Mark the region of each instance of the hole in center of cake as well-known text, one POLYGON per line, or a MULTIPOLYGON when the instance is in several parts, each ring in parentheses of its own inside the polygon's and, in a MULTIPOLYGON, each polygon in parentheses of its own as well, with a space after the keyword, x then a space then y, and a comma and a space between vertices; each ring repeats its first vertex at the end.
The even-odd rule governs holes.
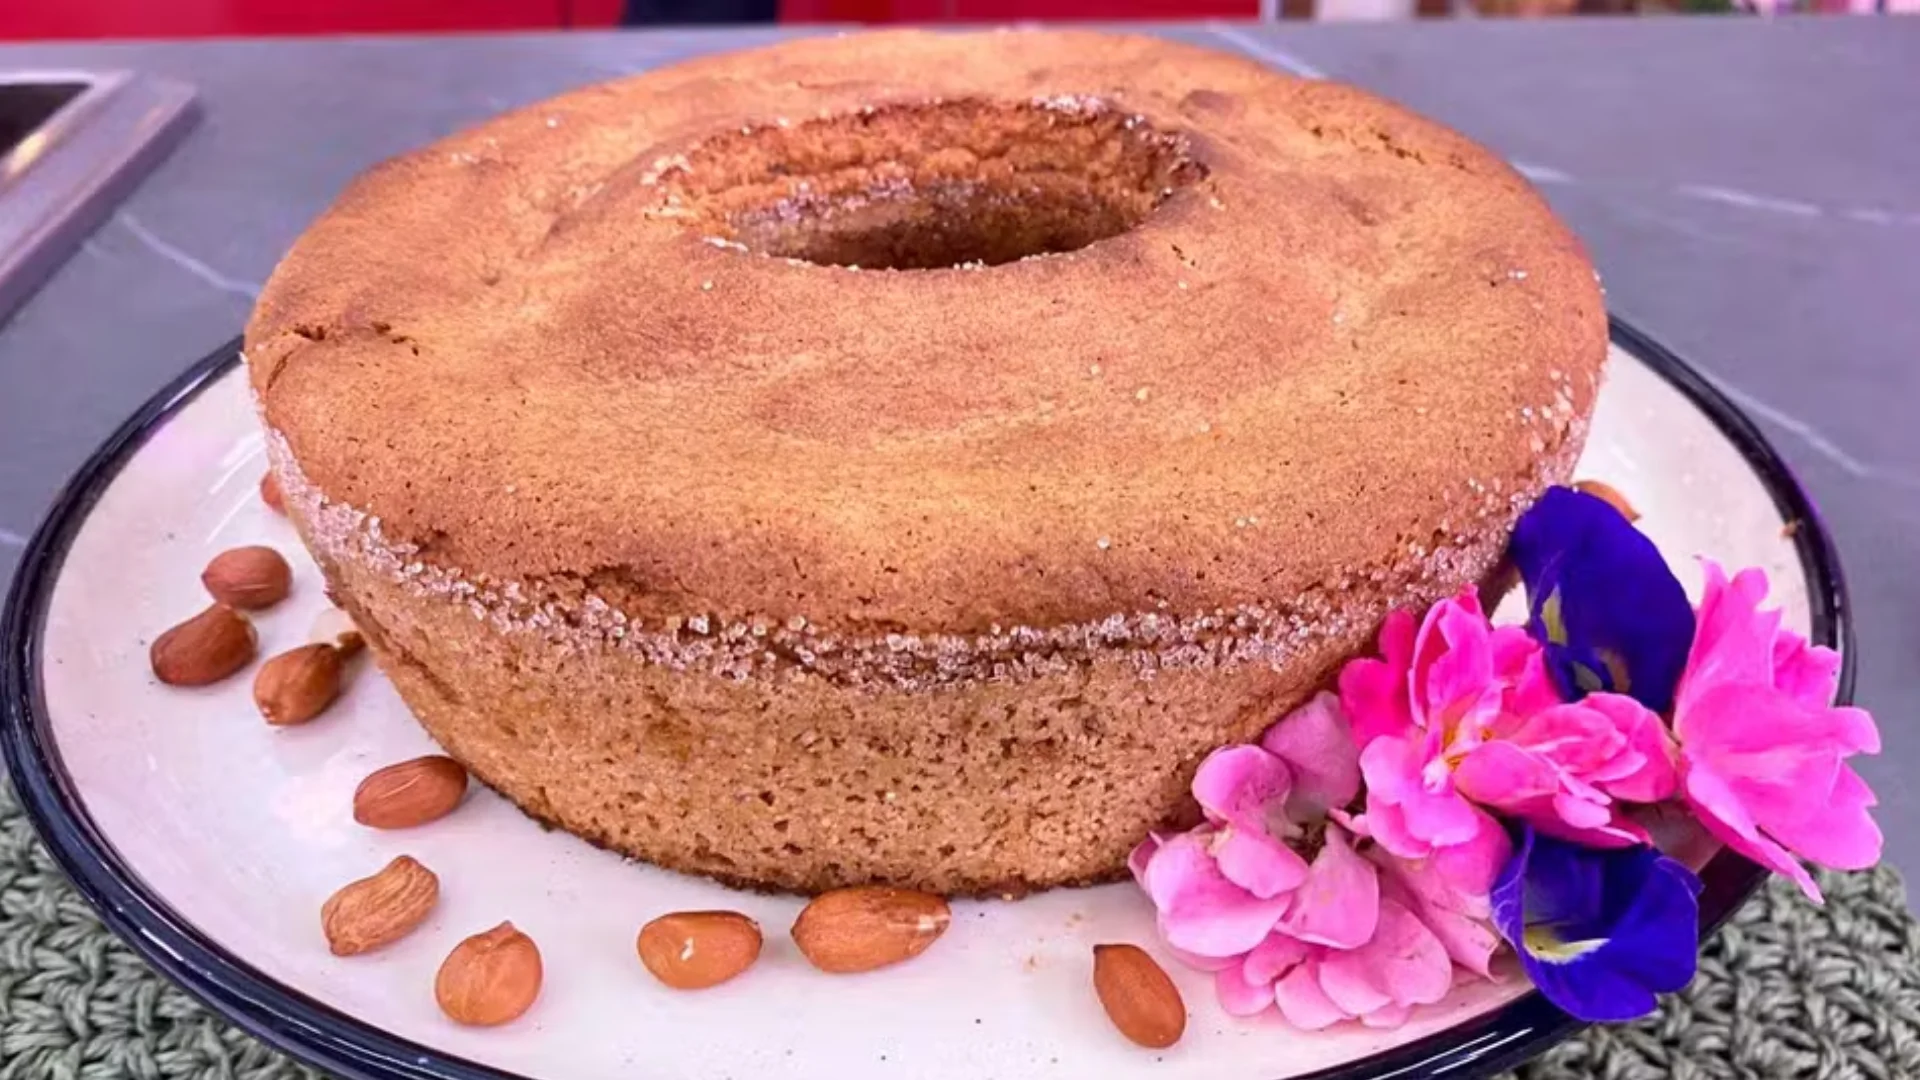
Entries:
POLYGON ((1065 97, 1014 103, 960 101, 889 105, 802 122, 747 126, 706 140, 654 178, 668 198, 706 237, 767 255, 835 266, 899 270, 998 265, 1034 256, 1073 251, 1134 228, 1176 191, 1206 176, 1206 168, 1191 157, 1185 139, 1096 99, 1065 97))

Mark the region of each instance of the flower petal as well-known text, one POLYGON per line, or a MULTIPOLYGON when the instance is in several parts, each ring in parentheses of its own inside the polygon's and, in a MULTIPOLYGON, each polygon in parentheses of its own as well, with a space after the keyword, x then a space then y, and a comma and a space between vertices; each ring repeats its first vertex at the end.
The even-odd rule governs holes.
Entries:
POLYGON ((1518 521, 1508 550, 1527 588, 1531 633, 1546 646, 1548 669, 1569 701, 1598 689, 1629 694, 1658 713, 1670 708, 1695 632, 1695 616, 1679 583, 1652 542, 1606 501, 1565 487, 1550 488, 1518 521))
POLYGON ((1522 627, 1496 627, 1493 634, 1496 674, 1506 687, 1503 709, 1509 716, 1528 716, 1561 702, 1560 694, 1547 670, 1544 649, 1522 627))
POLYGON ((1223 747, 1210 753, 1197 770, 1191 785, 1192 794, 1210 820, 1217 824, 1229 822, 1256 829, 1264 827, 1269 804, 1283 803, 1292 785, 1291 771, 1283 760, 1259 746, 1242 744, 1223 747))
POLYGON ((1608 825, 1613 817, 1608 805, 1585 800, 1569 792, 1558 792, 1552 798, 1557 819, 1579 832, 1600 829, 1608 825))
POLYGON ((1292 788, 1287 801, 1287 815, 1298 823, 1324 818, 1330 809, 1345 806, 1356 798, 1360 784, 1359 752, 1350 725, 1337 696, 1324 691, 1268 729, 1261 739, 1262 747, 1285 762, 1292 773, 1292 788))
POLYGON ((1425 1004, 1440 1001, 1452 986, 1452 963, 1443 945, 1430 929, 1407 908, 1392 900, 1381 900, 1378 933, 1358 950, 1329 952, 1320 963, 1321 982, 1329 997, 1346 1011, 1359 1016, 1392 1005, 1425 1004))
POLYGON ((1228 957, 1247 952, 1266 937, 1285 910, 1290 898, 1260 899, 1226 879, 1207 850, 1210 836, 1187 832, 1167 839, 1146 863, 1142 884, 1159 913, 1159 925, 1168 943, 1178 949, 1204 957, 1228 957))
POLYGON ((1788 850, 1758 832, 1736 799, 1727 798, 1714 793, 1725 789, 1711 774, 1689 774, 1683 781, 1683 793, 1688 807, 1702 826, 1724 844, 1758 864, 1792 880, 1814 904, 1823 904, 1822 893, 1814 879, 1788 850))
POLYGON ((1216 994, 1224 1011, 1233 1016, 1242 1017, 1255 1016, 1275 1005, 1275 992, 1271 981, 1254 981, 1247 978, 1243 962, 1216 971, 1215 980, 1216 994))
POLYGON ((1478 836, 1486 821, 1486 815, 1446 784, 1442 790, 1430 790, 1424 781, 1422 751, 1407 739, 1383 738, 1368 744, 1361 754, 1361 764, 1368 791, 1367 812, 1375 839, 1404 857, 1421 857, 1429 847, 1465 843, 1478 836), (1389 807, 1399 812, 1388 822, 1389 807))
POLYGON ((1824 708, 1832 703, 1841 665, 1841 658, 1835 650, 1810 644, 1797 633, 1783 629, 1776 634, 1772 651, 1773 681, 1774 685, 1808 708, 1824 708))
POLYGON ((1817 903, 1821 892, 1799 858, 1847 868, 1870 866, 1879 857, 1883 839, 1869 812, 1874 796, 1844 760, 1856 753, 1878 751, 1881 739, 1869 713, 1831 703, 1840 658, 1830 650, 1810 646, 1798 635, 1780 628, 1780 612, 1760 609, 1768 591, 1764 573, 1745 569, 1729 580, 1718 564, 1704 562, 1706 584, 1699 615, 1699 630, 1677 701, 1673 730, 1680 744, 1681 794, 1702 826, 1734 850, 1794 880, 1817 903))
POLYGON ((1307 961, 1317 950, 1282 933, 1274 933, 1254 948, 1245 958, 1245 977, 1252 981, 1273 983, 1297 966, 1307 961))
POLYGON ((1347 823, 1356 836, 1370 837, 1383 849, 1403 858, 1425 858, 1433 852, 1433 845, 1409 832, 1402 809, 1396 805, 1370 799, 1367 813, 1351 818, 1347 823))
POLYGON ((1684 744, 1689 738, 1680 725, 1697 696, 1725 682, 1773 686, 1774 646, 1778 635, 1779 613, 1758 610, 1768 591, 1764 573, 1756 569, 1742 572, 1729 581, 1719 564, 1703 558, 1704 590, 1697 617, 1697 627, 1675 704, 1676 734, 1684 744))
POLYGON ((1829 722, 1831 736, 1844 754, 1862 753, 1877 754, 1881 751, 1880 737, 1873 717, 1866 710, 1849 706, 1829 708, 1826 712, 1829 722))
POLYGON ((1428 612, 1415 643, 1410 698, 1415 721, 1423 727, 1452 726, 1469 717, 1490 717, 1498 714, 1503 687, 1495 677, 1492 632, 1473 590, 1468 587, 1455 597, 1439 602, 1428 612))
POLYGON ((1674 762, 1676 748, 1660 717, 1633 698, 1609 693, 1589 694, 1580 704, 1608 718, 1625 739, 1626 745, 1641 757, 1639 767, 1623 775, 1606 779, 1602 785, 1607 794, 1615 798, 1635 802, 1660 802, 1672 797, 1678 788, 1678 774, 1674 762))
POLYGON ((1128 857, 1127 866, 1135 882, 1144 888, 1145 883, 1144 878, 1145 870, 1148 863, 1161 846, 1162 842, 1158 835, 1150 832, 1142 841, 1133 848, 1128 857))
POLYGON ((1223 876, 1261 899, 1272 898, 1294 889, 1306 878, 1307 864, 1269 829, 1274 821, 1284 827, 1283 805, 1291 788, 1291 773, 1285 761, 1257 745, 1233 745, 1216 750, 1203 761, 1192 782, 1192 792, 1210 821, 1222 827, 1210 846, 1223 876))
POLYGON ((1167 949, 1172 956, 1184 966, 1194 970, 1205 972, 1215 972, 1240 965, 1245 959, 1244 955, 1214 956, 1203 956, 1168 945, 1167 949))
MULTIPOLYGON (((1512 817, 1530 823, 1548 834, 1596 846, 1619 847, 1645 842, 1644 829, 1622 818, 1607 796, 1541 754, 1511 741, 1483 743, 1463 759, 1454 776, 1461 794, 1512 817)), ((1556 708, 1581 711, 1584 703, 1556 708)))
POLYGON ((1515 856, 1494 887, 1493 904, 1497 924, 1518 953, 1528 976, 1549 1000, 1578 1019, 1594 1022, 1630 1020, 1653 1011, 1656 994, 1682 989, 1693 976, 1698 953, 1698 879, 1677 862, 1648 847, 1598 852, 1542 837, 1523 825, 1515 856))
POLYGON ((1727 832, 1748 840, 1759 840, 1759 826, 1744 803, 1717 772, 1702 768, 1691 768, 1683 775, 1682 796, 1689 809, 1704 823, 1710 822, 1719 826, 1716 835, 1727 832))
POLYGON ((1500 740, 1480 744, 1464 757, 1454 771, 1454 783, 1459 793, 1488 808, 1519 814, 1547 808, 1547 803, 1562 790, 1561 773, 1552 762, 1514 741, 1500 740))
POLYGON ((1416 622, 1411 612, 1396 609, 1387 615, 1379 635, 1380 659, 1362 658, 1351 660, 1343 666, 1338 680, 1342 706, 1350 720, 1356 745, 1363 747, 1376 738, 1405 736, 1414 725, 1408 693, 1408 680, 1416 634, 1416 622))
POLYGON ((1638 864, 1645 874, 1609 873, 1609 888, 1623 894, 1610 900, 1608 907, 1621 909, 1612 935, 1602 947, 1570 963, 1532 965, 1527 971, 1550 1000, 1578 1018, 1592 1022, 1621 1022, 1652 1013, 1656 1005, 1654 994, 1680 991, 1691 981, 1696 969, 1698 948, 1697 911, 1698 880, 1677 863, 1646 848, 1611 856, 1638 864))
POLYGON ((1822 714, 1809 711, 1768 687, 1748 683, 1717 686, 1693 702, 1682 753, 1689 774, 1709 772, 1719 780, 1727 794, 1745 804, 1745 813, 1761 824, 1818 816, 1823 812, 1841 766, 1842 744, 1835 736, 1833 724, 1822 714))
POLYGON ((1878 803, 1872 792, 1852 768, 1843 765, 1820 814, 1794 820, 1764 822, 1764 828, 1774 839, 1799 856, 1821 865, 1840 870, 1861 870, 1875 865, 1881 857, 1884 837, 1867 810, 1878 803))
POLYGON ((1507 832, 1491 816, 1483 816, 1483 828, 1471 841, 1437 850, 1433 857, 1433 871, 1455 896, 1471 899, 1471 904, 1460 909, 1478 915, 1485 915, 1487 908, 1486 898, 1494 882, 1511 857, 1513 849, 1507 832))
POLYGON ((1578 858, 1578 848, 1544 838, 1523 823, 1516 828, 1517 839, 1511 859, 1502 870, 1489 896, 1493 921, 1503 936, 1518 949, 1529 924, 1585 924, 1598 918, 1603 893, 1602 864, 1596 859, 1578 858))
POLYGON ((1313 862, 1306 879, 1294 892, 1292 903, 1278 927, 1284 933, 1305 942, 1341 949, 1355 949, 1373 937, 1378 923, 1380 896, 1376 867, 1354 852, 1344 830, 1335 824, 1327 826, 1324 845, 1313 862))
POLYGON ((1422 772, 1423 763, 1420 745, 1411 738, 1385 737, 1370 742, 1361 750, 1360 763, 1368 795, 1396 805, 1417 793, 1423 787, 1422 772))
POLYGON ((1339 1007, 1322 988, 1314 962, 1299 965, 1275 984, 1276 1002, 1283 1016, 1294 1027, 1304 1031, 1318 1031, 1352 1018, 1351 1014, 1339 1007))
POLYGON ((1381 870, 1383 894, 1413 911, 1438 939, 1454 963, 1485 978, 1492 978, 1491 959, 1502 943, 1488 921, 1487 886, 1483 885, 1476 893, 1454 887, 1439 867, 1440 857, 1418 860, 1401 860, 1376 848, 1372 857, 1381 870))
POLYGON ((1374 966, 1357 959, 1355 952, 1329 952, 1317 964, 1320 986, 1332 1003, 1348 1016, 1355 1016, 1394 1004, 1394 1000, 1386 989, 1383 972, 1377 971, 1374 966))
POLYGON ((1657 1007, 1656 995, 1629 972, 1602 968, 1577 971, 1567 966, 1539 964, 1539 971, 1528 968, 1529 978, 1546 997, 1562 1010, 1585 1022, 1618 1022, 1636 1019, 1651 1014, 1657 1007))
POLYGON ((1230 824, 1216 836, 1212 849, 1219 870, 1226 879, 1262 899, 1283 899, 1308 879, 1309 870, 1307 862, 1286 844, 1262 832, 1251 832, 1230 824))

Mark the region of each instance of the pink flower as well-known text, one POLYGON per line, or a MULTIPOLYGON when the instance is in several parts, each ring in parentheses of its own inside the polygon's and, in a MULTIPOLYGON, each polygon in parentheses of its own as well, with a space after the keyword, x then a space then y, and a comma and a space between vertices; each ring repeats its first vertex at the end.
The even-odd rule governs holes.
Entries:
POLYGON ((1169 945, 1204 962, 1246 954, 1277 928, 1304 941, 1351 949, 1373 935, 1378 909, 1378 885, 1374 867, 1356 854, 1344 827, 1326 821, 1329 809, 1351 802, 1358 795, 1359 773, 1346 723, 1331 695, 1321 695, 1270 729, 1259 745, 1237 745, 1216 750, 1201 764, 1191 787, 1208 823, 1193 831, 1163 840, 1151 837, 1135 851, 1129 865, 1156 907, 1161 931, 1169 945), (1324 840, 1310 865, 1293 847, 1324 822, 1324 840))
POLYGON ((1671 796, 1678 785, 1669 740, 1660 718, 1632 697, 1596 692, 1575 703, 1557 704, 1526 717, 1504 716, 1493 725, 1488 740, 1465 754, 1454 772, 1455 787, 1473 802, 1530 822, 1545 833, 1588 846, 1617 847, 1646 842, 1645 829, 1621 814, 1613 799, 1655 803, 1671 796))
POLYGON ((1290 1024, 1305 1031, 1318 1030, 1354 1018, 1371 1027, 1394 1027, 1407 1020, 1413 1006, 1441 1001, 1452 985, 1452 968, 1448 953, 1434 933, 1410 909, 1391 899, 1380 901, 1377 930, 1358 948, 1340 949, 1308 943, 1276 932, 1235 963, 1216 972, 1216 989, 1224 1009, 1233 1015, 1255 1015, 1275 1005, 1290 1024))
POLYGON ((1795 855, 1836 869, 1863 869, 1878 861, 1883 837, 1868 812, 1877 800, 1845 758, 1879 751, 1878 730, 1865 710, 1832 705, 1839 656, 1781 628, 1779 611, 1759 609, 1768 589, 1764 572, 1745 569, 1729 581, 1718 564, 1704 562, 1706 584, 1695 636, 1676 696, 1673 730, 1679 744, 1680 794, 1705 827, 1729 847, 1794 880, 1817 903, 1821 893, 1795 855))
POLYGON ((1418 628, 1411 612, 1398 608, 1387 615, 1378 637, 1380 659, 1358 658, 1346 663, 1339 674, 1340 702, 1349 719, 1356 744, 1363 748, 1380 738, 1404 736, 1425 725, 1415 719, 1409 685, 1418 628))
POLYGON ((1417 862, 1400 861, 1376 847, 1361 853, 1345 810, 1360 794, 1361 766, 1349 726, 1334 695, 1322 694, 1269 729, 1258 745, 1228 746, 1208 756, 1192 785, 1207 822, 1186 834, 1150 839, 1135 850, 1129 865, 1156 908, 1161 933, 1185 963, 1213 972, 1224 1008, 1245 1015, 1276 1006, 1294 1025, 1311 1030, 1349 1019, 1381 1027, 1400 1023, 1414 1006, 1440 1000, 1450 986, 1454 961, 1484 975, 1499 940, 1488 924, 1490 887, 1509 854, 1507 835, 1497 827, 1417 862))
POLYGON ((1660 718, 1627 697, 1597 694, 1575 704, 1560 703, 1544 666, 1541 648, 1519 627, 1492 627, 1470 589, 1433 607, 1416 631, 1410 614, 1395 611, 1381 631, 1381 659, 1348 662, 1340 677, 1341 698, 1353 720, 1369 797, 1360 827, 1397 857, 1418 860, 1455 845, 1484 845, 1499 826, 1486 811, 1490 808, 1529 820, 1547 832, 1586 843, 1617 846, 1644 841, 1644 833, 1613 804, 1618 799, 1655 800, 1670 796, 1676 781, 1660 718))
POLYGON ((1485 843, 1491 834, 1503 831, 1486 811, 1472 804, 1456 789, 1442 759, 1427 755, 1427 748, 1412 738, 1389 737, 1377 739, 1362 752, 1361 765, 1367 786, 1366 814, 1354 821, 1354 827, 1375 839, 1384 849, 1402 858, 1421 859, 1447 847, 1485 843))
POLYGON ((1218 828, 1209 847, 1222 875, 1255 896, 1269 898, 1293 891, 1307 878, 1308 864, 1285 842, 1299 830, 1285 815, 1285 804, 1293 782, 1287 762, 1258 745, 1239 745, 1220 748, 1203 761, 1192 782, 1192 792, 1209 820, 1218 828))
POLYGON ((1503 943, 1491 923, 1490 890, 1511 856, 1511 842, 1505 830, 1497 830, 1479 843, 1442 848, 1427 859, 1405 860, 1377 848, 1368 854, 1381 873, 1381 895, 1411 911, 1432 931, 1454 963, 1491 980, 1491 958, 1503 943))
POLYGON ((1493 627, 1482 610, 1475 591, 1467 587, 1454 597, 1435 604, 1417 626, 1410 611, 1396 610, 1385 619, 1379 639, 1381 659, 1360 658, 1349 662, 1340 673, 1340 698, 1351 723, 1355 741, 1363 749, 1379 737, 1443 734, 1475 742, 1482 726, 1504 711, 1526 715, 1559 702, 1541 659, 1541 649, 1521 627, 1493 627))
POLYGON ((1247 952, 1269 935, 1292 901, 1290 894, 1262 898, 1223 875, 1215 855, 1218 833, 1204 828, 1160 840, 1149 838, 1130 860, 1138 880, 1157 910, 1159 930, 1169 945, 1187 955, 1214 959, 1229 958, 1247 952))

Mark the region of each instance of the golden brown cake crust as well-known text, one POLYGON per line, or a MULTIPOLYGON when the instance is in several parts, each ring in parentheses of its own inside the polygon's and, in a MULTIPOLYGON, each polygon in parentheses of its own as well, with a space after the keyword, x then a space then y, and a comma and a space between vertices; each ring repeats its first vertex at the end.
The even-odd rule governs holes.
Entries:
POLYGON ((686 64, 537 104, 382 166, 355 183, 274 273, 248 330, 248 357, 267 420, 321 492, 377 516, 385 537, 425 562, 500 581, 561 580, 608 598, 640 623, 709 615, 856 633, 956 633, 1094 623, 1120 613, 1232 610, 1375 580, 1467 529, 1505 529, 1504 499, 1535 485, 1541 454, 1561 450, 1590 409, 1605 348, 1604 316, 1590 266, 1571 236, 1506 165, 1462 138, 1355 90, 1283 77, 1240 59, 1153 39, 1051 32, 950 35, 904 32, 809 40, 686 64), (822 118, 921 109, 936 101, 1053 110, 1068 127, 1095 113, 1142 120, 1200 166, 1132 228, 1068 252, 979 269, 853 270, 740 251, 724 228, 671 206, 677 161, 735 130, 765 143, 822 118))
POLYGON ((738 882, 808 891, 874 881, 966 894, 1110 879, 1146 831, 1193 815, 1186 784, 1211 748, 1248 739, 1327 682, 1393 606, 1424 606, 1490 571, 1519 512, 1578 457, 1607 345, 1597 285, 1576 243, 1510 169, 1459 137, 1352 89, 1285 78, 1241 60, 1162 41, 1049 31, 949 36, 910 32, 811 40, 675 67, 530 107, 378 168, 351 188, 277 269, 248 330, 248 361, 288 513, 406 703, 447 750, 535 817, 655 863, 738 882))

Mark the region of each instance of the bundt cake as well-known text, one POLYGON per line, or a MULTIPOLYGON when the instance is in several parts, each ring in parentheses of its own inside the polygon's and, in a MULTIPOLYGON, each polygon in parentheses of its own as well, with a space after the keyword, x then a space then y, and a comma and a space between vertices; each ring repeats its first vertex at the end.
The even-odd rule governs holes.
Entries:
POLYGON ((1518 513, 1579 454, 1608 342, 1601 297, 1583 249, 1513 170, 1465 138, 1354 88, 1281 76, 1247 60, 1163 40, 1073 32, 888 33, 809 39, 681 64, 529 106, 372 169, 298 240, 265 289, 246 333, 246 356, 286 509, 405 702, 449 753, 533 817, 655 864, 755 886, 804 891, 875 881, 950 893, 1000 893, 1113 878, 1148 830, 1188 819, 1191 770, 1215 746, 1251 738, 1367 645, 1389 607, 1426 604, 1491 571, 1518 513))

